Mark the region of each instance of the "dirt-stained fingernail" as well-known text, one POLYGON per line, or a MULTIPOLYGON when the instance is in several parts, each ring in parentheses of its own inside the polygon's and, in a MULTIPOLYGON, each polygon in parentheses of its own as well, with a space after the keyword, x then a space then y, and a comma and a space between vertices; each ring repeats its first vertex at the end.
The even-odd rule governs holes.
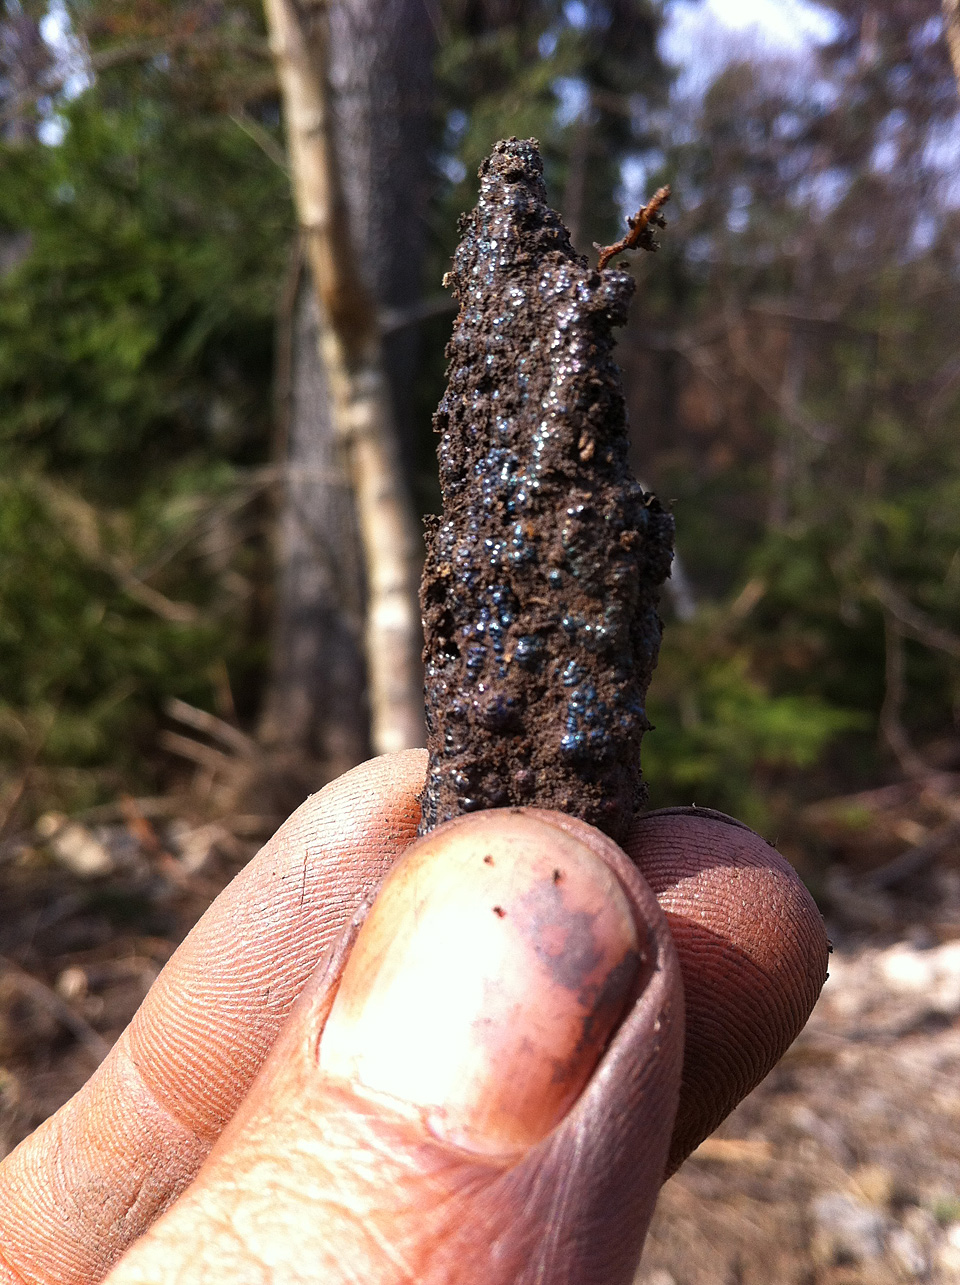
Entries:
POLYGON ((413 846, 389 875, 351 953, 319 1045, 319 1066, 327 1077, 420 1110, 433 1134, 464 1149, 488 1155, 517 1156, 544 1137, 562 1118, 587 1083, 610 1038, 649 975, 652 951, 618 880, 602 859, 572 835, 529 813, 502 810, 464 816, 439 828, 413 846))

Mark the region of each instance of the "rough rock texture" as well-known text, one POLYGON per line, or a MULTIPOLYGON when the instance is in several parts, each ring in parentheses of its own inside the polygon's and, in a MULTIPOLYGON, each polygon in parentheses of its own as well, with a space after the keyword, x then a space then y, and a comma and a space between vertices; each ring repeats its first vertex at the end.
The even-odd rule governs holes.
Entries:
POLYGON ((537 143, 513 139, 499 143, 481 169, 480 203, 465 220, 449 283, 461 307, 448 349, 449 384, 437 412, 443 515, 427 521, 427 556, 421 592, 425 631, 426 707, 430 760, 422 804, 421 833, 465 811, 524 804, 560 809, 595 824, 619 841, 641 800, 640 741, 648 725, 644 704, 661 637, 657 591, 670 569, 673 523, 656 498, 644 492, 629 472, 624 397, 613 355, 612 327, 624 324, 635 282, 625 271, 592 269, 574 251, 558 215, 547 207, 537 143))

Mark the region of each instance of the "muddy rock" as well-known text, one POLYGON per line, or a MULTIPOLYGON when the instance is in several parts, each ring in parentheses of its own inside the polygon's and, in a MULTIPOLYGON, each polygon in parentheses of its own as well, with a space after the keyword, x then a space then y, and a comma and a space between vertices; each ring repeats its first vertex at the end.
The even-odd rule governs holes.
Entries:
POLYGON ((536 142, 512 139, 498 144, 481 169, 480 203, 462 224, 463 236, 447 279, 461 308, 448 349, 448 387, 436 415, 444 511, 428 522, 426 563, 421 593, 425 630, 426 704, 430 761, 422 803, 422 832, 465 811, 530 803, 580 816, 620 840, 643 798, 639 746, 648 724, 644 702, 662 634, 656 601, 672 557, 673 519, 628 471, 625 409, 620 374, 613 360, 613 328, 624 323, 635 282, 617 267, 599 272, 576 254, 558 215, 547 206, 536 142))

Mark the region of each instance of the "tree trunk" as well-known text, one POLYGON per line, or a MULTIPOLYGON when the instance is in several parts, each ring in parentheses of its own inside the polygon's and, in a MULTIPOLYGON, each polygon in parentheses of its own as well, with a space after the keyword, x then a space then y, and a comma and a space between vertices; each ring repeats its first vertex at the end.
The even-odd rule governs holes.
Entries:
POLYGON ((410 327, 381 344, 377 315, 413 304, 419 297, 428 181, 431 33, 422 0, 338 0, 327 7, 303 0, 265 0, 284 101, 294 194, 304 247, 320 306, 316 324, 321 362, 312 370, 300 316, 294 345, 293 408, 289 438, 290 483, 283 516, 273 672, 264 715, 264 738, 287 749, 308 748, 339 768, 343 759, 422 743, 421 637, 416 595, 420 553, 418 528, 409 499, 410 431, 408 404, 417 337, 410 327), (351 486, 307 479, 310 471, 339 467, 351 486), (361 638, 369 692, 369 734, 357 690, 362 669, 361 638), (365 585, 365 617, 357 608, 360 585, 365 585), (317 532, 323 547, 320 563, 308 569, 309 559, 318 557, 317 532))
POLYGON ((295 301, 290 353, 292 369, 284 497, 277 536, 277 576, 272 659, 273 673, 260 728, 263 743, 292 761, 287 765, 309 790, 311 770, 319 779, 330 779, 370 755, 363 655, 363 565, 353 503, 342 452, 332 432, 326 374, 319 355, 319 316, 312 284, 303 279, 295 301))
POLYGON ((957 80, 960 88, 960 0, 943 0, 945 32, 957 80))

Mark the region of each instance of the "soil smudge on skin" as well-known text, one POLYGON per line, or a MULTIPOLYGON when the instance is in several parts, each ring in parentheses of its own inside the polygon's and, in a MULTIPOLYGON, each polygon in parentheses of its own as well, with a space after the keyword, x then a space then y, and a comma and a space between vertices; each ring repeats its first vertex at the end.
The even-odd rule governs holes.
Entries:
POLYGON ((422 803, 421 834, 462 812, 529 803, 579 816, 621 841, 643 797, 639 742, 648 728, 644 700, 662 636, 656 601, 672 559, 673 518, 629 473, 625 406, 619 370, 613 360, 613 327, 624 324, 635 281, 626 271, 593 269, 574 250, 558 215, 548 207, 536 142, 500 141, 481 169, 481 199, 462 225, 463 236, 447 278, 461 307, 447 352, 449 385, 433 421, 438 432, 443 513, 429 520, 421 601, 425 625, 426 709, 430 759, 422 803))

